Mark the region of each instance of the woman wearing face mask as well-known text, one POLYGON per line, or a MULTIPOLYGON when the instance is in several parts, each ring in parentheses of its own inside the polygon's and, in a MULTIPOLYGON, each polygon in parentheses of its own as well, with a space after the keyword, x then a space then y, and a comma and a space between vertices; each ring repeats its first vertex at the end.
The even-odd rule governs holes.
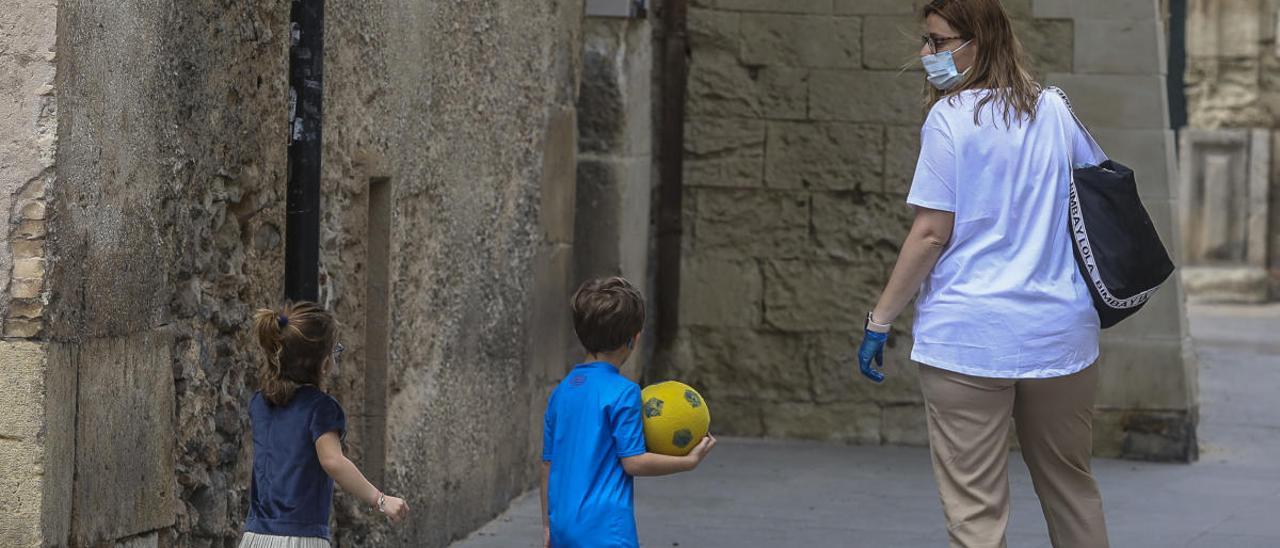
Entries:
POLYGON ((1062 98, 1036 84, 1025 68, 1022 49, 998 0, 933 0, 920 12, 926 31, 920 53, 929 84, 926 99, 929 113, 922 129, 922 149, 907 202, 916 208, 916 217, 888 283, 867 320, 859 357, 861 371, 874 382, 882 382, 883 350, 891 325, 919 290, 911 360, 918 362, 934 468, 953 547, 1003 547, 1009 510, 1007 438, 1011 415, 1055 547, 1104 547, 1108 545, 1100 494, 1090 469, 1092 409, 1097 383, 1099 320, 1074 260, 1068 229, 1068 196, 1073 164, 1098 162, 1062 98))

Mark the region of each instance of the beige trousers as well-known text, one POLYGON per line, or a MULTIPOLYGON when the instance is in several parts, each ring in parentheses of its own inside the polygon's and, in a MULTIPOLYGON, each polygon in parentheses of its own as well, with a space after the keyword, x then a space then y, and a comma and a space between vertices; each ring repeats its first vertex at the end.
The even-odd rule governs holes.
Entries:
POLYGON ((1092 445, 1092 410, 1098 382, 1097 365, 1066 377, 1046 379, 996 379, 975 377, 920 365, 920 380, 925 401, 933 466, 947 522, 952 548, 1003 548, 1009 513, 1008 461, 1010 416, 1014 419, 1019 443, 1048 525, 1050 540, 1055 548, 1107 548, 1108 543, 1100 493, 1090 468, 1092 445))

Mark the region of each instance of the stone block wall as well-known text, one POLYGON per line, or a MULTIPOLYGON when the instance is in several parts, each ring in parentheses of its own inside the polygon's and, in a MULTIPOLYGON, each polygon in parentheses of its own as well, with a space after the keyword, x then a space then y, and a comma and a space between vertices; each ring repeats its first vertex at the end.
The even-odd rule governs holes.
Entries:
MULTIPOLYGON (((882 289, 914 214, 904 203, 918 154, 924 80, 919 67, 919 2, 859 0, 693 0, 689 18, 690 66, 687 103, 683 251, 679 336, 662 361, 671 375, 702 388, 712 405, 716 431, 740 435, 815 438, 850 442, 924 444, 926 437, 915 368, 909 361, 911 314, 899 321, 886 356, 889 380, 875 387, 855 372, 854 354, 864 315, 882 289)), ((1171 229, 1170 190, 1154 188, 1169 181, 1172 145, 1164 102, 1149 100, 1161 75, 1163 49, 1154 0, 1115 3, 1013 0, 1005 3, 1038 77, 1063 85, 1093 118, 1118 121, 1096 125, 1106 146, 1144 159, 1162 229, 1171 229), (1133 90, 1102 98, 1100 92, 1133 90)), ((1183 373, 1180 289, 1174 287, 1159 312, 1131 322, 1130 329, 1160 333, 1156 361, 1175 370, 1176 387, 1112 378, 1115 387, 1140 385, 1119 408, 1141 407, 1148 397, 1185 412, 1187 400, 1183 373)), ((1122 363, 1148 362, 1121 348, 1110 360, 1122 363)), ((1101 444, 1103 454, 1120 454, 1111 444, 1101 444)), ((1105 435, 1118 440, 1125 437, 1109 426, 1105 435)), ((1186 436, 1170 442, 1186 450, 1186 436)))
MULTIPOLYGON (((634 380, 649 366, 654 341, 655 293, 650 264, 650 219, 654 177, 653 90, 653 25, 647 17, 589 17, 584 21, 582 86, 578 104, 579 140, 574 250, 574 287, 587 279, 606 276, 623 276, 637 285, 647 298, 646 329, 637 348, 621 372, 634 380)), ((572 357, 575 361, 583 357, 580 345, 570 329, 572 357)))
MULTIPOLYGON (((1180 251, 1181 234, 1175 216, 1179 199, 1173 130, 1170 126, 1166 88, 1166 46, 1158 3, 1153 0, 1066 2, 1034 0, 1032 13, 1039 17, 1071 17, 1075 24, 1075 62, 1070 71, 1050 72, 1045 80, 1064 89, 1071 96, 1077 112, 1109 156, 1135 169, 1139 191, 1159 233, 1179 264, 1186 265, 1180 251)), ((1104 332, 1100 387, 1095 416, 1095 453, 1106 456, 1184 461, 1197 459, 1198 368, 1187 330, 1182 280, 1172 276, 1138 316, 1104 332)))
MULTIPOLYGON (((886 385, 874 386, 855 374, 853 336, 860 332, 862 318, 884 285, 914 213, 904 202, 918 155, 924 79, 919 67, 918 2, 841 0, 779 1, 693 0, 689 21, 691 58, 686 121, 684 256, 681 277, 680 334, 667 362, 671 375, 705 388, 714 406, 717 431, 741 435, 815 438, 860 443, 925 444, 924 418, 914 367, 909 361, 910 315, 899 321, 886 358, 891 364, 886 385)), ((1071 67, 1072 22, 1062 19, 1032 19, 1029 0, 1007 4, 1037 72, 1071 67)))
POLYGON ((885 279, 911 215, 903 202, 918 140, 922 75, 911 66, 919 35, 911 2, 694 0, 689 11, 690 59, 685 131, 684 222, 678 336, 664 363, 668 375, 701 388, 712 405, 716 432, 739 435, 816 438, 861 443, 901 442, 923 444, 923 419, 913 370, 905 365, 909 330, 899 330, 887 358, 895 364, 885 385, 878 388, 853 377, 851 335, 885 279))

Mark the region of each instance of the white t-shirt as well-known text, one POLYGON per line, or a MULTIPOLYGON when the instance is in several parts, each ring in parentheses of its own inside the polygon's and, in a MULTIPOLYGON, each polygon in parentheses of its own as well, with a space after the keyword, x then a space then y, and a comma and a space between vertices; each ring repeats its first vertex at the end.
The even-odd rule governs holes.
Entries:
POLYGON ((1101 163, 1062 99, 1053 92, 1042 93, 1034 122, 1024 118, 1009 127, 1002 119, 1003 105, 996 100, 982 108, 982 124, 974 123, 974 108, 987 90, 961 91, 952 102, 945 99, 933 106, 922 129, 922 149, 907 202, 911 205, 956 213, 952 238, 923 286, 917 304, 912 361, 968 375, 995 378, 1049 378, 1074 374, 1095 362, 1099 354, 1099 321, 1084 281, 1076 266, 1068 230, 1068 198, 1073 159, 1076 165, 1101 163))

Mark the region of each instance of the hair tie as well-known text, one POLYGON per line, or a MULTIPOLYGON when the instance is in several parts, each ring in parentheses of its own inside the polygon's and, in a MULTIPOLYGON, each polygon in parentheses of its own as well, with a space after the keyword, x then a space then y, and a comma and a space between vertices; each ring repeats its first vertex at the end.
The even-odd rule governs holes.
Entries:
POLYGON ((281 313, 278 317, 278 327, 282 329, 288 326, 289 322, 288 317, 281 313))

